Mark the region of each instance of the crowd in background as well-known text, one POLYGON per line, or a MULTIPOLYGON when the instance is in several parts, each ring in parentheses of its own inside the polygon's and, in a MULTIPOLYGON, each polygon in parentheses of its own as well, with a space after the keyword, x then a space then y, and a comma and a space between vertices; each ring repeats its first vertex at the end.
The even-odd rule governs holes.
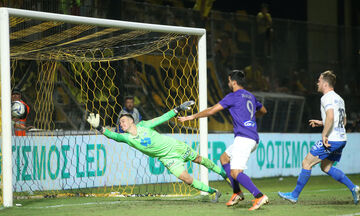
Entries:
MULTIPOLYGON (((359 63, 351 65, 347 71, 343 70, 343 61, 340 54, 339 59, 320 62, 313 61, 307 57, 307 36, 304 31, 310 24, 303 22, 295 22, 288 20, 282 20, 271 17, 271 12, 266 4, 259 5, 259 13, 255 15, 248 15, 246 11, 236 11, 236 13, 224 13, 216 11, 211 11, 211 6, 214 0, 203 1, 149 0, 139 1, 85 0, 60 0, 55 3, 45 0, 0 0, 0 6, 52 12, 76 15, 161 24, 207 28, 207 48, 208 60, 214 63, 216 74, 220 81, 220 85, 224 92, 227 88, 226 83, 227 71, 234 69, 243 69, 246 73, 248 85, 247 89, 252 91, 285 93, 304 96, 306 100, 304 119, 319 115, 319 107, 317 101, 320 96, 316 91, 316 78, 321 71, 316 68, 333 69, 337 75, 338 81, 336 88, 348 104, 348 131, 360 131, 360 112, 357 108, 360 102, 360 85, 357 72, 359 63), (189 8, 192 3, 193 7, 189 8)), ((324 36, 338 27, 329 27, 328 31, 323 31, 324 36)), ((338 38, 342 38, 341 33, 338 38)))

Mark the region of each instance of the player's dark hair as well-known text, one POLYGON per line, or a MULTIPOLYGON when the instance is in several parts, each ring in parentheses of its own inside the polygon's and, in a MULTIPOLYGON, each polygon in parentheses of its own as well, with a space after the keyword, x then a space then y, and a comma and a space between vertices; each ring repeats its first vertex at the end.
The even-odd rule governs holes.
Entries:
POLYGON ((130 118, 135 122, 134 118, 131 114, 127 113, 124 113, 120 115, 119 118, 120 119, 125 116, 130 118))
POLYGON ((230 80, 236 81, 238 85, 240 85, 244 87, 246 84, 245 76, 245 72, 242 70, 232 70, 229 74, 230 80))
POLYGON ((322 73, 321 73, 323 80, 327 82, 331 87, 334 87, 336 83, 336 76, 332 70, 328 70, 326 71, 322 73))

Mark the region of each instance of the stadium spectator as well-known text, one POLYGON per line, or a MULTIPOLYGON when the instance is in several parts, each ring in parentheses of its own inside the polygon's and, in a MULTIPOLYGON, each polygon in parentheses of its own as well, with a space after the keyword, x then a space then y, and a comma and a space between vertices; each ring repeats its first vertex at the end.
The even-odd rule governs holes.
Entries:
POLYGON ((225 152, 221 155, 220 160, 225 171, 232 184, 234 193, 226 205, 231 206, 236 204, 245 198, 240 188, 239 183, 249 191, 255 198, 253 205, 249 210, 255 210, 259 208, 263 205, 269 202, 268 197, 260 192, 249 177, 243 172, 247 167, 246 165, 251 153, 257 148, 259 140, 255 116, 262 116, 267 112, 265 107, 254 97, 254 95, 244 89, 245 79, 245 73, 240 70, 233 70, 228 77, 228 85, 232 92, 228 94, 217 104, 198 113, 184 117, 178 117, 179 121, 182 122, 210 116, 224 109, 228 109, 232 117, 233 121, 235 138, 234 143, 227 148, 225 152))
POLYGON ((12 0, 14 1, 9 1, 8 6, 15 8, 23 9, 24 7, 24 0, 12 0))
POLYGON ((268 58, 271 54, 271 41, 273 32, 272 23, 272 18, 270 13, 268 12, 269 8, 268 4, 264 3, 261 4, 261 9, 258 13, 256 17, 257 25, 257 38, 258 36, 257 44, 258 56, 261 57, 267 56, 268 58))
POLYGON ((80 15, 80 11, 81 1, 79 0, 60 0, 60 7, 63 13, 66 14, 76 15, 80 15))
POLYGON ((355 204, 358 204, 360 196, 360 188, 351 181, 340 169, 333 167, 334 162, 339 162, 340 160, 342 151, 346 144, 346 133, 345 129, 346 121, 345 104, 343 100, 334 90, 336 79, 335 74, 331 71, 324 71, 320 76, 317 83, 318 91, 324 95, 321 98, 321 112, 322 120, 309 120, 309 125, 312 127, 323 127, 322 135, 322 139, 315 144, 302 162, 302 169, 299 175, 295 189, 291 192, 285 193, 279 192, 278 195, 282 198, 294 203, 296 203, 302 190, 310 178, 312 167, 321 162, 321 170, 333 178, 337 181, 346 185, 352 193, 353 199, 355 204))
POLYGON ((357 113, 353 112, 350 114, 350 118, 347 122, 346 128, 348 133, 353 132, 360 132, 360 113, 357 113))
POLYGON ((212 8, 213 4, 215 0, 195 0, 195 4, 193 8, 194 10, 199 11, 200 15, 201 15, 202 19, 207 19, 210 12, 212 8))
POLYGON ((256 59, 254 60, 253 64, 246 66, 244 69, 246 76, 247 85, 247 89, 252 91, 256 90, 257 91, 269 91, 270 85, 267 77, 264 76, 263 69, 256 59))
POLYGON ((19 119, 18 118, 14 118, 12 119, 14 124, 14 132, 15 136, 26 136, 26 131, 32 128, 32 126, 26 126, 26 122, 28 114, 30 113, 30 109, 28 105, 21 99, 21 93, 20 89, 16 88, 14 88, 12 92, 11 99, 11 101, 19 101, 25 105, 26 109, 26 113, 23 118, 19 119))
POLYGON ((124 142, 134 148, 151 157, 158 158, 162 163, 171 173, 184 182, 194 188, 214 195, 213 201, 217 202, 221 194, 219 191, 197 180, 192 178, 186 170, 184 166, 186 162, 191 161, 202 165, 220 175, 225 179, 227 178, 226 173, 209 159, 202 157, 194 150, 186 144, 171 137, 162 135, 157 132, 153 128, 169 120, 177 115, 181 111, 189 110, 194 103, 193 101, 188 101, 171 110, 159 117, 148 121, 142 121, 136 125, 133 116, 125 113, 120 116, 120 126, 125 133, 119 134, 106 129, 99 124, 100 119, 99 114, 91 113, 87 120, 92 127, 96 129, 104 135, 109 138, 119 142, 124 142))
POLYGON ((289 94, 304 95, 309 94, 309 91, 306 89, 303 81, 304 79, 303 77, 307 75, 300 74, 297 70, 293 70, 286 74, 282 77, 276 77, 272 80, 270 89, 275 92, 287 93, 289 94))
POLYGON ((125 132, 121 129, 120 124, 120 117, 124 114, 128 114, 132 115, 135 124, 138 124, 142 119, 142 117, 140 113, 136 107, 134 105, 134 97, 132 96, 126 96, 125 98, 124 105, 123 109, 120 111, 119 116, 117 120, 115 132, 119 132, 121 133, 125 132))
POLYGON ((292 93, 298 95, 306 95, 308 92, 303 83, 305 83, 302 81, 306 75, 302 73, 301 75, 298 70, 295 69, 291 71, 290 80, 289 84, 290 84, 289 88, 291 92, 292 93))
POLYGON ((125 79, 124 80, 127 85, 130 85, 141 86, 141 81, 140 76, 141 66, 139 66, 139 62, 135 60, 131 59, 128 59, 124 61, 124 75, 125 79))
POLYGON ((227 81, 227 71, 229 71, 231 67, 231 56, 233 56, 232 44, 232 40, 230 39, 228 34, 224 33, 221 34, 221 35, 215 42, 214 50, 215 54, 215 60, 216 72, 220 80, 219 81, 220 84, 222 89, 225 89, 227 81))

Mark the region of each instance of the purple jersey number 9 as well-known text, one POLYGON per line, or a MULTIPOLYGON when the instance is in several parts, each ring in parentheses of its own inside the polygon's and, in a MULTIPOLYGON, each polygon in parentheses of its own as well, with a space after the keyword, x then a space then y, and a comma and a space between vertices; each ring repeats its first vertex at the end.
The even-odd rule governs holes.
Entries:
POLYGON ((254 115, 254 107, 253 103, 249 100, 248 99, 246 105, 248 112, 249 110, 250 116, 250 120, 252 120, 254 115))

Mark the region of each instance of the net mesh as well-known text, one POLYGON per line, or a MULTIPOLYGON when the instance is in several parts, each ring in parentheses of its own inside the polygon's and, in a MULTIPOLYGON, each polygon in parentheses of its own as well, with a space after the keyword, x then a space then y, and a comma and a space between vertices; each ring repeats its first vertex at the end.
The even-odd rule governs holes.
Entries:
MULTIPOLYGON (((13 186, 16 196, 56 196, 87 195, 102 196, 137 194, 165 194, 188 195, 195 191, 171 175, 157 159, 150 158, 124 144, 110 140, 90 129, 85 119, 90 112, 100 113, 102 125, 112 130, 116 130, 116 123, 126 95, 132 94, 145 120, 156 117, 187 100, 198 100, 198 88, 197 37, 184 34, 165 33, 121 28, 109 28, 90 25, 78 25, 61 22, 35 20, 10 16, 11 86, 22 89, 22 99, 29 105, 31 110, 27 118, 26 126, 33 126, 25 137, 13 136, 13 173, 15 181, 13 186)), ((167 123, 159 126, 158 130, 185 142, 198 151, 197 121, 180 125, 174 118, 167 123)), ((188 162, 187 168, 194 178, 198 178, 198 167, 188 162)), ((198 111, 197 103, 189 113, 198 111)))

